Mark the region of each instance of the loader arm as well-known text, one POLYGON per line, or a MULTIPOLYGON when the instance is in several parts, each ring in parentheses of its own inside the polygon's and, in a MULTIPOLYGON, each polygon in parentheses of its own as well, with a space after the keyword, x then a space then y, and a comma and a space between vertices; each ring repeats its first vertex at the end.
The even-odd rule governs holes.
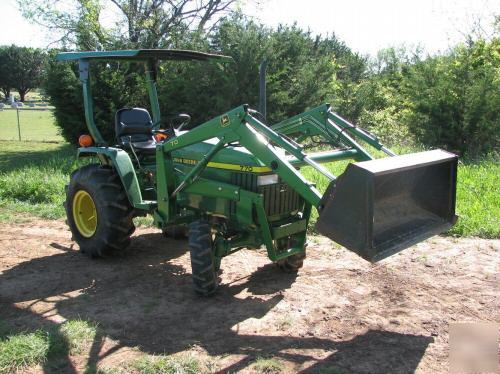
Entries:
MULTIPOLYGON (((157 149, 172 169, 165 170, 165 174, 175 175, 173 167, 169 161, 172 151, 214 138, 219 138, 218 142, 195 167, 175 185, 175 188, 167 188, 168 195, 162 197, 174 205, 175 195, 185 188, 198 178, 217 151, 223 147, 236 142, 243 146, 247 149, 301 195, 310 204, 317 207, 321 201, 322 195, 311 182, 306 179, 278 149, 284 150, 292 156, 294 161, 307 163, 332 180, 336 178, 304 153, 299 145, 294 144, 258 120, 250 114, 247 106, 240 106, 193 129, 188 132, 162 144, 157 149)), ((159 195, 158 201, 162 200, 159 195)))
MULTIPOLYGON (((374 136, 350 123, 331 111, 328 103, 284 121, 270 128, 253 116, 254 112, 245 105, 236 108, 162 144, 157 147, 158 172, 158 204, 160 211, 176 212, 176 195, 194 185, 213 157, 223 148, 236 143, 244 147, 292 188, 305 200, 307 212, 312 205, 318 209, 319 217, 316 227, 319 232, 371 261, 378 261, 420 241, 446 230, 456 222, 455 203, 457 156, 440 150, 397 156, 389 150, 374 136), (219 139, 199 162, 186 175, 176 176, 173 168, 172 151, 214 138, 219 139), (325 193, 321 194, 314 185, 305 178, 295 166, 307 163, 331 181, 325 193), (325 153, 308 155, 298 141, 311 136, 319 136, 333 147, 343 148, 325 153), (346 170, 338 179, 317 162, 329 162, 334 157, 338 158, 351 157, 360 162, 349 164, 346 170), (371 146, 393 157, 375 160, 354 138, 359 138, 371 146)), ((268 249, 272 247, 268 223, 260 208, 258 195, 250 198, 255 204, 264 240, 268 249)))
POLYGON ((359 144, 356 138, 360 139, 376 149, 382 151, 391 157, 396 155, 384 146, 377 137, 363 129, 354 125, 331 110, 330 104, 324 104, 308 111, 287 119, 272 126, 273 130, 281 134, 295 137, 299 143, 309 137, 319 136, 327 143, 334 147, 341 147, 355 151, 352 158, 358 161, 365 161, 373 159, 372 155, 359 144))
MULTIPOLYGON (((259 238, 250 241, 264 243, 267 249, 269 258, 275 261, 303 252, 306 238, 306 231, 312 206, 318 206, 322 197, 321 193, 307 180, 300 173, 284 155, 283 149, 290 154, 294 163, 304 162, 312 166, 332 179, 330 173, 308 157, 299 146, 289 141, 253 117, 246 106, 240 106, 195 128, 184 134, 163 143, 157 146, 157 191, 158 211, 157 222, 167 222, 174 218, 179 208, 179 194, 183 192, 221 198, 236 201, 246 214, 239 215, 251 225, 252 214, 255 209, 258 230, 253 234, 259 238), (210 161, 221 149, 235 143, 243 146, 299 194, 305 201, 302 214, 283 226, 271 225, 265 212, 263 198, 260 194, 244 190, 239 187, 205 179, 201 175, 210 161), (216 142, 188 173, 180 175, 174 171, 172 152, 214 138, 216 142), (278 250, 274 241, 294 236, 294 244, 285 250, 278 250)), ((218 241, 217 255, 221 256, 230 253, 231 247, 245 245, 247 239, 242 237, 242 242, 228 242, 224 240, 218 241)))

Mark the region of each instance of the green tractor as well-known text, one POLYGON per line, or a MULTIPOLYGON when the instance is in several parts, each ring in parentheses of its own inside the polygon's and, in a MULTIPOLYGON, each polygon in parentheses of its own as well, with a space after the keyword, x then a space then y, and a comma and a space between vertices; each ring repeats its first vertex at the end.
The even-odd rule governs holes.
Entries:
POLYGON ((273 125, 266 124, 265 115, 244 104, 197 126, 189 125, 190 115, 180 114, 167 120, 161 117, 156 88, 156 69, 161 60, 229 61, 226 56, 183 50, 123 50, 117 51, 60 53, 56 58, 61 61, 77 60, 83 89, 86 123, 90 134, 81 137, 78 157, 93 157, 98 163, 85 165, 73 172, 66 194, 67 221, 80 250, 92 257, 104 256, 126 248, 134 231, 133 217, 152 215, 155 226, 171 237, 188 236, 195 291, 203 295, 213 294, 218 285, 218 274, 222 258, 242 248, 257 249, 265 245, 269 259, 285 272, 296 272, 302 266, 306 253, 306 237, 312 207, 318 210, 317 231, 370 261, 378 261, 416 243, 450 228, 456 221, 455 204, 457 156, 440 150, 398 156, 382 145, 374 135, 346 121, 325 104, 273 125), (124 108, 117 111, 115 117, 116 142, 112 146, 104 141, 94 122, 89 67, 93 60, 137 62, 144 65, 151 112, 143 108, 124 108), (321 193, 299 171, 305 165, 312 167, 331 181, 325 193, 321 193), (354 160, 338 178, 320 164, 347 159, 354 160), (360 145, 360 140, 390 157, 376 159, 360 145), (321 144, 320 151, 305 153, 306 144, 321 144))

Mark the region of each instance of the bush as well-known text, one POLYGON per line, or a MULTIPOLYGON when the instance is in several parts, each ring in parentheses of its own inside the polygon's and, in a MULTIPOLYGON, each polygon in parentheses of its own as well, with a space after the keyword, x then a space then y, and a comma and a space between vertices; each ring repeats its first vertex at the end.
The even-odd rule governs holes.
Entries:
MULTIPOLYGON (((142 66, 135 64, 114 64, 92 63, 91 88, 94 105, 94 118, 97 126, 102 135, 110 144, 114 144, 114 115, 117 109, 127 106, 146 106, 145 88, 138 71, 142 66)), ((57 62, 52 58, 48 65, 46 82, 44 87, 50 97, 50 103, 55 106, 54 115, 57 126, 61 129, 61 133, 65 140, 76 145, 80 135, 88 132, 85 119, 82 87, 78 77, 78 64, 71 62, 57 62)))
POLYGON ((445 148, 463 155, 476 156, 496 149, 499 145, 500 133, 500 118, 498 108, 500 108, 500 56, 497 51, 500 46, 500 39, 495 39, 491 42, 480 41, 457 47, 448 55, 433 57, 417 63, 409 69, 404 81, 404 85, 409 106, 408 126, 417 139, 425 145, 445 148))

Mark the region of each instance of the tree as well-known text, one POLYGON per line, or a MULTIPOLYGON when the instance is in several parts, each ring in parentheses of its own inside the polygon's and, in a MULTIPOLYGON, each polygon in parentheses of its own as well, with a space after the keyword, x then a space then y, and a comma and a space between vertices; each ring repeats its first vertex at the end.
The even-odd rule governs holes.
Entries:
MULTIPOLYGON (((221 64, 212 62, 183 62, 169 61, 161 63, 158 75, 158 93, 163 117, 183 111, 192 115, 192 124, 199 124, 236 106, 247 103, 256 108, 258 104, 258 68, 263 58, 268 58, 268 122, 272 124, 326 101, 335 99, 337 94, 330 89, 333 78, 340 82, 362 76, 365 61, 332 35, 323 38, 314 36, 296 26, 282 26, 276 29, 268 28, 250 21, 240 15, 221 21, 209 35, 201 35, 197 32, 188 33, 176 41, 175 47, 205 51, 215 51, 232 57, 234 62, 221 64), (337 66, 333 61, 338 61, 343 66, 337 66)), ((149 106, 144 87, 143 68, 140 64, 112 63, 92 63, 92 81, 96 122, 104 137, 110 142, 114 141, 112 122, 115 111, 124 106, 149 106)), ((79 97, 81 89, 78 85, 76 64, 51 63, 49 65, 46 89, 56 107, 55 116, 66 139, 74 143, 85 130, 84 117, 74 99, 79 97), (70 95, 71 90, 79 91, 70 95)), ((336 99, 337 103, 342 104, 342 100, 336 99)))
POLYGON ((18 3, 25 17, 44 26, 62 35, 60 40, 67 45, 71 44, 88 49, 100 49, 117 44, 131 48, 164 48, 174 44, 179 34, 193 30, 202 33, 212 28, 222 16, 227 15, 238 0, 35 0, 33 1, 19 1, 18 3), (111 9, 119 15, 115 27, 108 30, 100 22, 99 14, 103 8, 111 9))
POLYGON ((0 49, 0 90, 3 94, 6 100, 10 96, 10 92, 13 86, 11 77, 10 72, 10 66, 11 60, 10 62, 8 52, 8 47, 2 46, 0 49))
POLYGON ((42 50, 12 45, 6 49, 6 54, 5 61, 7 65, 7 81, 11 88, 15 88, 18 92, 20 96, 20 101, 24 101, 27 93, 34 88, 39 87, 42 81, 42 75, 46 60, 46 55, 42 50))
POLYGON ((461 154, 474 156, 497 149, 500 142, 500 116, 498 110, 500 102, 500 59, 498 53, 500 38, 495 38, 488 42, 484 40, 469 41, 468 44, 456 46, 448 55, 431 57, 410 67, 404 85, 411 113, 408 117, 408 125, 419 141, 427 145, 443 147, 461 154))
POLYGON ((83 105, 83 99, 81 85, 77 76, 77 64, 60 63, 55 61, 55 57, 56 51, 49 52, 50 57, 48 62, 46 78, 44 82, 44 88, 47 92, 50 98, 51 104, 54 105, 54 116, 64 138, 71 143, 76 144, 80 135, 85 132, 85 119, 83 105))

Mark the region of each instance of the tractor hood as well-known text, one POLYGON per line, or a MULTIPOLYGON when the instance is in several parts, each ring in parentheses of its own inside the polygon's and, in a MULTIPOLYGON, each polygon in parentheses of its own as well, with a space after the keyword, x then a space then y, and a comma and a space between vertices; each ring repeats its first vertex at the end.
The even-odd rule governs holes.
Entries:
MULTIPOLYGON (((260 173, 268 173, 272 170, 260 161, 245 148, 241 146, 228 146, 218 152, 208 164, 207 168, 212 169, 229 170, 235 172, 260 173)), ((190 166, 197 164, 214 146, 219 139, 214 138, 173 152, 173 159, 175 163, 190 166)))

